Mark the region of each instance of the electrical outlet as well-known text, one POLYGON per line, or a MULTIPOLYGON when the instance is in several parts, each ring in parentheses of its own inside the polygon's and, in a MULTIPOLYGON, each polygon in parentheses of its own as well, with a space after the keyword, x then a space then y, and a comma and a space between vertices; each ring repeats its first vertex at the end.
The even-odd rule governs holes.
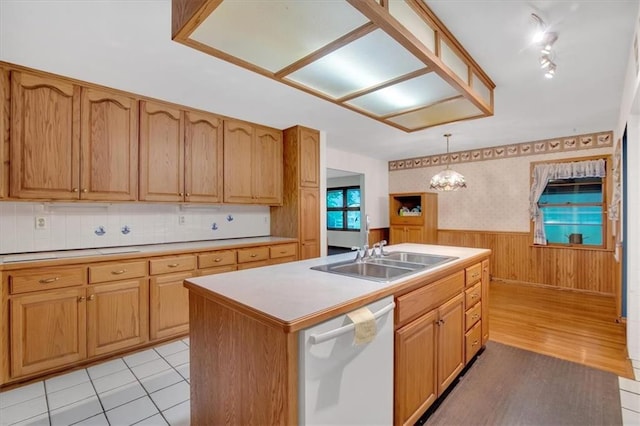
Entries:
POLYGON ((179 215, 178 220, 178 224, 180 225, 184 225, 186 223, 186 219, 184 215, 179 215))
POLYGON ((38 230, 44 230, 48 228, 48 223, 47 218, 42 216, 37 216, 39 217, 35 217, 35 229, 38 230))

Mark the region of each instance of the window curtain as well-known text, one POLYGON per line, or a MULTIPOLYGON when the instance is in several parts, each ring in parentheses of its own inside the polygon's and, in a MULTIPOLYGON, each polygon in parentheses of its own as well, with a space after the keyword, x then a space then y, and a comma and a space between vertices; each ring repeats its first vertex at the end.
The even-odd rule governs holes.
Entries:
POLYGON ((547 185, 550 180, 590 177, 605 177, 605 159, 598 159, 576 162, 552 163, 537 164, 534 168, 532 176, 533 180, 530 192, 530 213, 531 219, 534 223, 534 244, 541 245, 547 244, 542 211, 538 206, 538 202, 547 185))

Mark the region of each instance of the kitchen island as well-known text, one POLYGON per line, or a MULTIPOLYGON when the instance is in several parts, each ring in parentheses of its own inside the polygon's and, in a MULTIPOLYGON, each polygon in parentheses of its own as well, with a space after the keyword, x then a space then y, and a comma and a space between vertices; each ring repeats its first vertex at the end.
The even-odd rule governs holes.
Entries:
POLYGON ((351 259, 352 253, 232 273, 186 279, 185 285, 190 291, 190 335, 192 375, 191 380, 191 419, 193 424, 299 424, 300 331, 389 296, 395 299, 395 385, 394 424, 414 422, 458 375, 488 337, 487 286, 489 250, 414 244, 402 244, 388 247, 388 251, 415 252, 457 257, 454 261, 389 282, 379 282, 311 270, 311 267, 351 259), (417 351, 424 347, 434 355, 420 354, 427 364, 420 367, 423 371, 404 374, 403 368, 413 368, 417 351), (410 382, 426 378, 432 381, 433 386, 422 384, 416 389, 410 382))

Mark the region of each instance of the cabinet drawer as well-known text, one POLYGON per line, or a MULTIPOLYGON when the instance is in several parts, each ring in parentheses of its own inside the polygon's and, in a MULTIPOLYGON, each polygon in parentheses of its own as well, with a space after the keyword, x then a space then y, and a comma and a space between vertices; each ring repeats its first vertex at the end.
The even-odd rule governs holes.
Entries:
POLYGON ((89 283, 97 283, 142 277, 147 274, 147 261, 138 261, 136 262, 123 262, 103 264, 89 266, 89 283))
POLYGON ((284 244, 270 247, 270 258, 276 258, 287 257, 296 255, 297 247, 296 242, 291 244, 284 244))
POLYGON ((269 247, 265 246, 259 247, 238 249, 238 263, 255 262, 253 261, 269 260, 269 247))
POLYGON ((225 250, 211 253, 207 253, 198 255, 198 268, 209 268, 227 265, 234 265, 236 262, 236 250, 225 250))
POLYGON ((466 330, 468 330, 480 320, 481 316, 481 303, 477 303, 474 305, 465 312, 465 320, 466 330))
POLYGON ((481 347, 481 321, 479 321, 474 327, 465 334, 466 352, 466 363, 468 363, 478 351, 481 347))
POLYGON ((477 282, 481 279, 482 272, 482 268, 481 263, 476 264, 470 267, 466 268, 465 272, 466 274, 466 285, 468 286, 473 284, 477 282))
POLYGON ((471 307, 481 300, 481 283, 476 283, 473 287, 469 288, 465 292, 465 308, 471 307))
POLYGON ((267 260, 262 260, 264 261, 260 261, 250 262, 240 263, 237 265, 237 269, 240 270, 248 269, 266 266, 270 265, 269 261, 267 260))
POLYGON ((197 273, 198 276, 212 275, 222 273, 228 272, 232 272, 237 270, 237 267, 234 263, 233 265, 217 266, 219 267, 208 268, 199 270, 197 273))
POLYGON ((82 285, 86 283, 87 273, 87 268, 83 266, 73 266, 69 267, 62 267, 40 268, 33 270, 14 271, 9 273, 10 293, 15 294, 69 287, 82 285))
POLYGON ((167 258, 155 259, 150 260, 150 274, 153 275, 193 270, 196 266, 196 257, 192 254, 187 256, 180 256, 167 258))
POLYGON ((405 322, 422 314, 431 310, 462 291, 464 287, 464 271, 459 272, 427 285, 397 298, 397 304, 396 313, 397 317, 396 326, 400 326, 405 322))

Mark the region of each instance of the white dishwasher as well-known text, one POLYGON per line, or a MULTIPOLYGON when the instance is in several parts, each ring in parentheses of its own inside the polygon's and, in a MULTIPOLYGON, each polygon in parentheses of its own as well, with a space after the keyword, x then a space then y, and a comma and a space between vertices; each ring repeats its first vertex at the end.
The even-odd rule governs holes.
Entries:
POLYGON ((299 425, 391 425, 393 421, 393 385, 394 353, 393 312, 394 306, 393 295, 366 305, 376 319, 377 333, 372 342, 359 345, 354 344, 354 325, 347 315, 339 316, 299 332, 299 425))

